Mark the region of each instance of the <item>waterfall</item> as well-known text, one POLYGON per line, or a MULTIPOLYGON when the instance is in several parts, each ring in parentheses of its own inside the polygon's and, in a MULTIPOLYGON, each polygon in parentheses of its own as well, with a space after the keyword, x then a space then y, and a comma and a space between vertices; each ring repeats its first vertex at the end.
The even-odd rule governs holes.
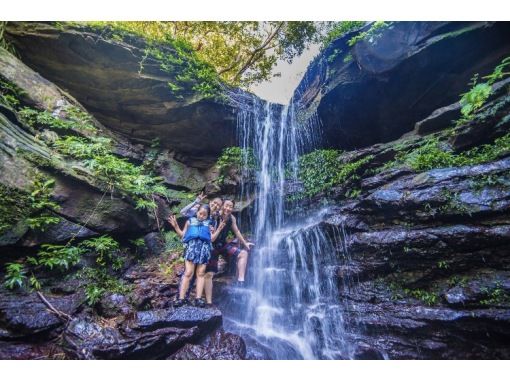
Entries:
POLYGON ((327 234, 316 225, 323 219, 322 211, 318 210, 307 218, 286 216, 285 187, 288 180, 297 177, 297 164, 299 155, 316 147, 319 133, 317 122, 297 123, 294 105, 285 106, 252 100, 248 104, 244 103, 238 113, 238 129, 241 146, 246 149, 251 148, 258 162, 256 188, 257 196, 251 217, 251 225, 256 246, 250 255, 246 288, 229 287, 221 302, 225 328, 242 336, 248 345, 248 357, 268 359, 337 359, 350 357, 349 345, 345 342, 341 307, 335 272, 337 263, 335 249, 340 234, 327 234))

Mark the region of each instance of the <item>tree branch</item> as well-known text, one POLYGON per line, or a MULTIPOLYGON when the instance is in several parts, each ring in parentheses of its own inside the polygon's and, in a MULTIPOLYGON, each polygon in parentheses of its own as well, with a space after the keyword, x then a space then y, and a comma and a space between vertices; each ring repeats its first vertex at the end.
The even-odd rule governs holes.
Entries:
POLYGON ((283 26, 285 22, 280 22, 278 26, 267 38, 261 46, 252 51, 248 59, 239 71, 236 73, 235 80, 238 80, 241 76, 253 63, 257 57, 260 53, 271 48, 269 44, 277 35, 283 26))
POLYGON ((68 321, 72 320, 72 317, 69 315, 56 309, 44 296, 39 290, 37 294, 41 300, 51 312, 61 319, 68 321))

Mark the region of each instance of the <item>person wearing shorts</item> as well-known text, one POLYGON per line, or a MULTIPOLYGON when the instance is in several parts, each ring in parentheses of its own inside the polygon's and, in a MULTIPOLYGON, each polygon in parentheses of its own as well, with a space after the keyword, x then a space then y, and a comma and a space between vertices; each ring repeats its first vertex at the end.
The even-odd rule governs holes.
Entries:
POLYGON ((205 295, 207 304, 212 306, 212 290, 213 288, 212 279, 214 275, 218 270, 218 259, 220 255, 227 257, 232 260, 235 259, 237 264, 237 286, 244 287, 244 283, 248 258, 248 254, 251 248, 254 244, 246 241, 237 226, 236 218, 232 214, 234 206, 234 200, 226 199, 223 203, 219 220, 221 221, 218 226, 218 229, 221 229, 213 245, 213 249, 211 252, 211 257, 206 267, 205 284, 205 295), (227 242, 227 237, 229 232, 233 232, 238 241, 227 242))

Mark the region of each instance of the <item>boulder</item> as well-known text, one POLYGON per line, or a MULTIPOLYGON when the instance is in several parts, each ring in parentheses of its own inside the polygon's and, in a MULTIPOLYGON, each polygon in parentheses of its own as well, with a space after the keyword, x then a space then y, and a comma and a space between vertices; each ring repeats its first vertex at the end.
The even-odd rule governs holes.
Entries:
POLYGON ((169 357, 169 359, 178 360, 243 360, 246 356, 246 346, 243 340, 240 336, 226 332, 222 329, 218 329, 215 333, 208 336, 203 343, 199 345, 193 344, 187 344, 174 354, 169 357))
MULTIPOLYGON (((11 292, 5 289, 0 289, 0 340, 18 340, 45 341, 54 336, 60 329, 64 325, 64 321, 51 312, 41 300, 36 293, 26 293, 22 291, 11 292)), ((78 292, 65 295, 45 295, 45 298, 58 310, 67 314, 71 315, 77 311, 84 301, 83 293, 78 292)))
POLYGON ((221 323, 221 314, 218 310, 214 311, 190 307, 185 307, 177 309, 163 309, 141 312, 137 313, 133 322, 120 328, 116 328, 104 326, 88 318, 78 318, 70 322, 64 334, 66 352, 72 357, 80 359, 154 359, 165 358, 174 353, 186 344, 191 343, 215 330, 221 323))
POLYGON ((171 327, 178 327, 183 328, 197 326, 201 328, 213 330, 221 324, 222 316, 220 311, 216 309, 209 309, 187 306, 174 309, 164 309, 144 311, 137 312, 135 318, 136 328, 143 331, 150 331, 158 328, 171 327))
POLYGON ((128 299, 125 295, 113 293, 108 293, 101 298, 97 306, 100 315, 106 318, 112 318, 116 317, 120 315, 127 315, 134 312, 133 306, 129 303, 128 299))
POLYGON ((78 359, 156 359, 165 357, 172 353, 197 336, 199 331, 197 327, 188 329, 170 328, 165 328, 143 333, 127 330, 122 333, 117 329, 110 327, 104 327, 89 319, 76 319, 69 323, 64 335, 64 349, 70 357, 78 359))

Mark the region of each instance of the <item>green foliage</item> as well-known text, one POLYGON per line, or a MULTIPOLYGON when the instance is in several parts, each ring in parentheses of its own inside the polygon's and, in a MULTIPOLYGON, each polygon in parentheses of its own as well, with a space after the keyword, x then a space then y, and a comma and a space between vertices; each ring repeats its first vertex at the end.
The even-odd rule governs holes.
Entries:
POLYGON ((88 267, 83 269, 80 274, 81 277, 87 280, 87 284, 85 290, 86 299, 89 306, 95 305, 105 293, 128 294, 132 289, 132 287, 122 282, 118 279, 109 274, 106 268, 92 268, 88 267))
POLYGON ((56 117, 48 111, 44 110, 43 111, 28 107, 23 108, 17 113, 20 115, 24 122, 33 127, 47 127, 55 129, 85 131, 83 130, 92 131, 96 131, 91 118, 87 113, 74 106, 66 106, 61 112, 65 118, 56 117))
POLYGON ((89 302, 96 301, 106 291, 125 292, 127 288, 114 278, 108 274, 109 270, 117 271, 121 269, 124 263, 118 243, 109 236, 104 235, 100 237, 86 240, 75 246, 70 245, 70 241, 67 245, 43 244, 35 257, 27 257, 24 263, 8 263, 6 267, 5 286, 10 289, 17 287, 25 287, 39 290, 41 285, 33 272, 42 269, 66 271, 78 263, 84 254, 94 254, 98 268, 85 268, 83 271, 88 279, 94 280, 94 283, 88 285, 86 291, 89 302), (29 269, 31 274, 27 281, 26 273, 29 269))
POLYGON ((167 195, 167 190, 162 184, 161 178, 154 176, 147 172, 143 166, 138 166, 131 163, 126 159, 120 158, 112 154, 112 143, 110 139, 101 137, 84 138, 84 137, 67 136, 54 142, 55 149, 62 154, 82 160, 82 164, 91 171, 95 178, 101 182, 109 192, 119 191, 123 194, 129 196, 135 201, 135 205, 137 209, 155 209, 156 205, 153 199, 153 194, 167 195))
POLYGON ((119 250, 119 244, 112 238, 106 235, 97 238, 89 239, 81 243, 80 246, 96 253, 96 263, 99 265, 104 266, 108 263, 111 263, 111 265, 114 270, 118 270, 122 268, 124 261, 118 254, 119 250))
POLYGON ((440 192, 444 202, 443 206, 439 207, 437 211, 441 213, 449 213, 449 212, 462 214, 466 214, 471 215, 469 208, 460 200, 460 194, 457 192, 453 192, 445 188, 440 192))
POLYGON ((410 289, 404 288, 403 291, 406 295, 417 299, 423 302, 429 306, 432 306, 438 303, 439 299, 438 295, 432 292, 421 289, 410 289))
POLYGON ((349 189, 345 194, 346 197, 349 198, 355 198, 359 197, 361 193, 361 189, 353 188, 351 189, 349 189))
POLYGON ((177 233, 173 231, 166 231, 168 232, 164 232, 163 237, 165 244, 165 250, 170 252, 181 251, 183 250, 183 245, 181 240, 177 233))
POLYGON ((342 49, 334 49, 332 53, 327 57, 327 61, 330 63, 331 63, 343 52, 342 49))
POLYGON ((501 281, 496 281, 493 286, 489 287, 482 287, 481 289, 483 294, 483 298, 480 302, 480 304, 485 306, 496 305, 500 305, 503 303, 510 302, 510 295, 505 290, 502 286, 501 281))
POLYGON ((5 279, 4 286, 11 290, 16 287, 21 288, 24 286, 26 279, 26 271, 24 265, 20 263, 6 263, 6 274, 5 279))
POLYGON ((435 292, 430 290, 420 289, 416 289, 404 288, 401 281, 393 281, 388 284, 389 291, 391 291, 393 300, 403 299, 405 297, 411 297, 421 301, 429 306, 433 306, 439 302, 439 295, 435 292))
POLYGON ((438 138, 429 138, 420 147, 409 150, 400 152, 396 155, 395 160, 389 163, 384 167, 387 168, 402 166, 407 166, 417 171, 424 171, 437 168, 461 166, 466 165, 475 165, 495 160, 504 155, 510 154, 510 134, 508 134, 496 139, 492 144, 487 144, 473 148, 465 152, 457 154, 447 150, 444 144, 440 142, 438 138))
POLYGON ((4 79, 0 74, 0 103, 9 108, 15 109, 19 106, 20 102, 19 98, 24 94, 24 91, 14 84, 4 79))
POLYGON ((504 71, 510 64, 510 57, 507 57, 497 66, 492 73, 482 78, 487 80, 486 81, 478 84, 478 74, 474 75, 470 83, 471 89, 465 93, 461 94, 461 98, 460 103, 462 107, 461 110, 462 117, 456 122, 456 125, 461 125, 466 123, 473 119, 475 113, 482 107, 493 92, 492 87, 494 83, 510 73, 504 71))
POLYGON ((77 264, 80 260, 81 256, 85 253, 85 249, 78 247, 47 244, 43 244, 37 255, 37 259, 33 258, 28 262, 45 267, 51 270, 55 268, 64 271, 77 264))
POLYGON ((12 54, 16 55, 16 52, 13 46, 4 38, 4 34, 8 21, 0 21, 0 46, 8 51, 12 54))
POLYGON ((96 156, 102 156, 110 154, 112 147, 111 140, 107 138, 101 137, 88 138, 72 136, 65 136, 67 137, 60 138, 53 143, 57 151, 65 155, 80 159, 90 159, 96 156))
POLYGON ((145 240, 142 238, 137 238, 139 239, 131 240, 130 241, 134 246, 138 248, 142 248, 145 247, 145 240))
POLYGON ((342 21, 340 22, 335 22, 332 28, 328 32, 324 38, 322 43, 323 47, 328 46, 331 42, 347 33, 351 32, 358 29, 362 28, 366 23, 365 21, 342 21))
MULTIPOLYGON (((370 161, 373 157, 369 156, 353 162, 342 163, 341 158, 342 151, 330 149, 323 149, 314 151, 300 157, 298 161, 298 179, 303 182, 305 196, 310 197, 330 189, 335 185, 343 183, 349 180, 357 180, 359 177, 355 174, 361 167, 370 161)), ((350 190, 346 196, 358 196, 359 192, 355 190, 350 190)))
POLYGON ((298 177, 303 183, 306 196, 312 196, 332 187, 335 183, 336 174, 341 168, 340 156, 343 152, 331 149, 324 149, 322 150, 316 150, 300 157, 298 161, 298 177))
POLYGON ((376 43, 381 36, 384 29, 390 27, 391 23, 389 23, 382 21, 375 21, 369 29, 354 36, 347 42, 349 46, 353 46, 357 43, 363 40, 367 41, 371 43, 376 43))
POLYGON ((174 273, 175 267, 179 262, 180 261, 173 261, 171 262, 165 261, 158 263, 158 269, 163 275, 167 277, 171 277, 174 273))
POLYGON ((48 226, 59 222, 60 219, 51 214, 51 210, 58 210, 60 206, 51 200, 51 195, 55 180, 46 178, 38 173, 34 178, 33 184, 28 193, 7 187, 0 184, 0 234, 21 221, 29 227, 35 230, 43 230, 48 226))
POLYGON ((242 174, 246 172, 257 168, 257 161, 252 148, 244 149, 236 146, 224 148, 221 155, 218 159, 216 165, 219 171, 219 177, 218 181, 221 183, 234 171, 237 173, 242 174))
POLYGON ((353 60, 353 57, 351 53, 350 53, 346 55, 343 60, 344 63, 347 63, 353 60))
POLYGON ((505 178, 501 176, 501 177, 495 174, 486 174, 488 175, 483 175, 473 178, 471 185, 471 187, 475 192, 480 193, 484 188, 499 187, 506 185, 505 178))
POLYGON ((219 78, 213 67, 205 62, 198 58, 190 44, 183 40, 174 40, 173 45, 174 49, 170 51, 164 50, 158 47, 150 47, 146 49, 145 56, 155 59, 159 62, 161 70, 174 76, 174 82, 168 82, 169 89, 178 97, 182 99, 185 90, 192 90, 200 94, 205 98, 212 98, 220 95, 222 86, 219 78))
POLYGON ((463 286, 467 285, 468 281, 469 281, 468 277, 464 276, 454 275, 448 279, 447 284, 451 287, 459 286, 463 286))
MULTIPOLYGON (((472 89, 463 95, 460 102, 462 107, 461 112, 464 121, 471 119, 471 115, 480 108, 481 108, 486 101, 489 97, 492 92, 492 87, 487 83, 480 83, 475 85, 474 85, 472 89)), ((472 79, 475 81, 477 79, 472 79)))
MULTIPOLYGON (((107 21, 101 22, 73 23, 99 29, 103 37, 118 40, 131 39, 133 34, 143 37, 153 47, 162 51, 174 49, 176 53, 169 56, 157 58, 165 71, 172 72, 174 65, 183 67, 182 77, 169 83, 169 88, 178 93, 191 81, 196 90, 208 96, 216 92, 218 84, 222 81, 234 86, 241 85, 245 86, 271 78, 273 67, 279 59, 291 60, 303 52, 309 42, 317 41, 322 31, 323 23, 300 21, 280 21, 260 22, 252 21, 198 22, 182 21, 160 22, 144 22, 107 21), (191 62, 187 68, 187 61, 191 62)), ((142 61, 143 70, 143 62, 150 57, 146 55, 142 61)))

